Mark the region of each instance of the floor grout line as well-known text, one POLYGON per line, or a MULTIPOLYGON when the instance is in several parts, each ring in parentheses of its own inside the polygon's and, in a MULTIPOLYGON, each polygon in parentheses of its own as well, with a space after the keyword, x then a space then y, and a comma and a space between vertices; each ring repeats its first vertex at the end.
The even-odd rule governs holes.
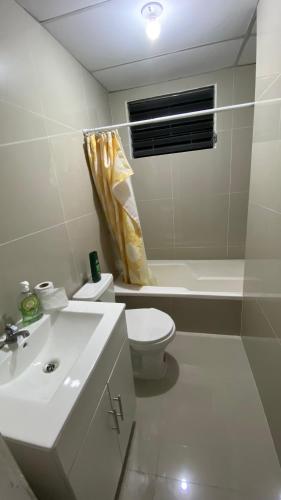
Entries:
POLYGON ((188 485, 198 486, 200 487, 217 490, 223 492, 228 492, 242 494, 251 494, 255 492, 249 488, 240 488, 238 489, 233 487, 222 485, 215 485, 208 482, 202 481, 196 481, 192 480, 181 479, 163 474, 150 472, 146 472, 136 469, 128 468, 128 466, 125 470, 125 476, 127 472, 134 473, 143 476, 147 476, 154 479, 163 479, 168 482, 170 481, 181 484, 184 482, 188 485))

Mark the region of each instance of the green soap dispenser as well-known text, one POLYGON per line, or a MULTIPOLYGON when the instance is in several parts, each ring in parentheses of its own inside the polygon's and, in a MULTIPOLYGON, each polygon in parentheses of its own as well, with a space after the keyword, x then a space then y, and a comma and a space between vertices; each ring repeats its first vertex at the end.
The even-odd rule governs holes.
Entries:
POLYGON ((42 311, 40 301, 35 292, 30 290, 30 285, 28 281, 21 281, 20 284, 21 292, 19 298, 19 309, 22 315, 23 325, 27 325, 32 323, 36 321, 41 318, 43 314, 42 311))
POLYGON ((99 263, 97 251, 92 251, 89 255, 90 264, 91 270, 92 281, 95 282, 97 282, 101 280, 101 274, 100 265, 99 263))

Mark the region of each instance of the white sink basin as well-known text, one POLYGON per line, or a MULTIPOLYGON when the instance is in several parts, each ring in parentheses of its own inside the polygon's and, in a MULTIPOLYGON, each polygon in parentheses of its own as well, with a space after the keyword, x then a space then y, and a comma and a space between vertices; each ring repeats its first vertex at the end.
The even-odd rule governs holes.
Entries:
POLYGON ((17 346, 13 344, 0 353, 0 385, 8 383, 10 391, 18 397, 25 399, 49 399, 58 386, 64 379, 70 369, 91 338, 102 318, 102 314, 93 314, 69 311, 60 311, 51 316, 47 314, 35 324, 27 328, 31 335, 27 338, 21 339, 17 346))
POLYGON ((45 315, 38 321, 26 328, 31 332, 29 337, 19 339, 18 344, 0 350, 0 432, 7 437, 49 447, 53 444, 87 379, 94 368, 124 308, 122 304, 93 303, 87 302, 70 301, 69 306, 62 310, 51 315, 45 315))

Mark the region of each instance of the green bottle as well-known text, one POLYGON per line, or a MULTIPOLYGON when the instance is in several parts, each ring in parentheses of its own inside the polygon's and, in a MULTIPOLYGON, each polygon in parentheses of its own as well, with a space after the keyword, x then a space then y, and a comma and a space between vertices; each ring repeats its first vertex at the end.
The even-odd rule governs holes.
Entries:
POLYGON ((100 281, 101 277, 101 273, 100 266, 99 262, 98 257, 97 251, 92 251, 89 255, 90 264, 91 270, 92 281, 95 282, 96 282, 100 281))
POLYGON ((21 281, 20 284, 21 291, 19 299, 19 309, 22 315, 23 325, 27 325, 32 323, 36 321, 41 318, 43 314, 42 311, 40 301, 35 292, 30 290, 30 285, 28 281, 21 281))

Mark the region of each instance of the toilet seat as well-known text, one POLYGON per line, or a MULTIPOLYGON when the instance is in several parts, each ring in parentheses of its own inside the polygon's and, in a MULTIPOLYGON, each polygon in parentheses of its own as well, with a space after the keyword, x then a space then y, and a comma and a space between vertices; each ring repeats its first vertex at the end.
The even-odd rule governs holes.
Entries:
POLYGON ((162 342, 169 338, 175 332, 175 326, 173 321, 169 315, 155 308, 143 308, 139 309, 125 310, 128 333, 128 337, 131 345, 146 345, 148 346, 162 342))

